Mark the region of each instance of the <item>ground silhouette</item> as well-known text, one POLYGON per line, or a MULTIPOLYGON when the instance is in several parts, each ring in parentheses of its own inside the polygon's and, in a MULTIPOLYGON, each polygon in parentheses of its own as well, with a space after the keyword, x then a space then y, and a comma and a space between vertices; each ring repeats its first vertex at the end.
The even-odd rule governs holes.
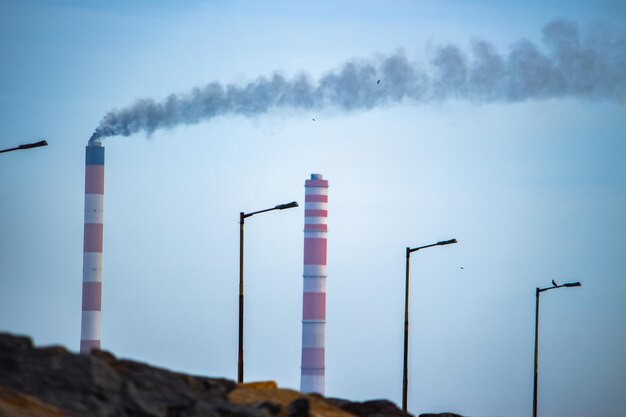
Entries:
MULTIPOLYGON (((30 338, 0 333, 0 417, 273 417, 411 417, 388 400, 357 402, 317 395, 306 395, 297 391, 278 388, 274 382, 239 384, 227 379, 203 377, 174 372, 135 361, 119 359, 105 351, 94 350, 89 354, 75 354, 60 346, 34 347, 30 338)), ((423 414, 421 417, 460 417, 455 414, 423 414)))

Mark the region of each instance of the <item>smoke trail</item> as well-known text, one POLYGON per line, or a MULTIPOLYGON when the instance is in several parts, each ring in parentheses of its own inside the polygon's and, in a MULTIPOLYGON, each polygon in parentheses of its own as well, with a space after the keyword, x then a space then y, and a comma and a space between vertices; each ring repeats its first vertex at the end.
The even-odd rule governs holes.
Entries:
POLYGON ((172 94, 162 101, 143 99, 126 108, 112 110, 106 114, 89 141, 115 135, 127 136, 140 132, 150 134, 161 128, 171 128, 181 124, 195 124, 223 114, 256 115, 278 108, 308 109, 330 107, 346 110, 367 109, 402 102, 423 103, 453 99, 466 100, 479 103, 492 102, 516 102, 564 97, 574 97, 591 100, 614 100, 623 103, 626 96, 626 33, 598 24, 581 35, 577 23, 565 20, 554 20, 543 28, 543 51, 529 40, 521 40, 511 46, 508 55, 501 55, 491 43, 484 41, 473 41, 469 55, 456 45, 442 45, 436 49, 428 65, 422 66, 409 61, 401 52, 384 58, 349 62, 339 69, 325 74, 316 83, 303 74, 290 79, 277 73, 268 78, 262 77, 243 85, 223 84, 215 82, 183 94, 172 94))

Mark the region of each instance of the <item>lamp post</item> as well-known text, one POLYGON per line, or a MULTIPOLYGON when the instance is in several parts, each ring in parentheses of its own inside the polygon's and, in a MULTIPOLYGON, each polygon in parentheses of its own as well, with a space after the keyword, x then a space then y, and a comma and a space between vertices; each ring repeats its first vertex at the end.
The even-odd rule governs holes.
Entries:
POLYGON ((33 143, 19 145, 18 147, 10 148, 2 150, 0 150, 0 153, 8 152, 17 150, 21 150, 33 148, 38 147, 46 146, 49 144, 44 140, 41 141, 33 143))
POLYGON ((581 287, 581 282, 567 283, 561 285, 557 285, 553 279, 552 282, 553 286, 544 288, 536 288, 536 303, 535 326, 535 334, 534 357, 534 373, 533 396, 533 417, 537 417, 538 383, 538 337, 539 315, 539 311, 540 293, 546 291, 559 288, 568 287, 581 287))
POLYGON ((410 272, 409 274, 410 266, 410 254, 419 250, 432 247, 458 243, 456 239, 452 239, 450 240, 442 241, 432 244, 415 248, 406 247, 406 267, 405 290, 405 307, 404 330, 404 345, 403 368, 402 408, 403 412, 407 412, 407 402, 408 380, 408 344, 409 322, 409 290, 410 272))
POLYGON ((275 207, 249 213, 240 212, 240 239, 239 262, 239 318, 238 341, 238 375, 237 379, 238 383, 242 383, 244 375, 243 342, 244 312, 244 279, 243 264, 244 254, 244 225, 245 219, 256 214, 262 213, 275 210, 281 210, 298 207, 298 203, 294 201, 289 203, 276 205, 275 207))

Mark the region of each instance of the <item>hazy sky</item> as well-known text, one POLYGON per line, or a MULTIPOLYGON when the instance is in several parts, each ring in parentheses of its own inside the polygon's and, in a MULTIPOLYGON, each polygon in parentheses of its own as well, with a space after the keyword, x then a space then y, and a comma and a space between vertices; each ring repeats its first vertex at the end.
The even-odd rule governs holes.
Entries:
MULTIPOLYGON (((326 395, 357 400, 385 398, 401 402, 404 248, 456 237, 460 244, 414 253, 412 263, 409 409, 414 413, 451 411, 471 416, 526 416, 531 414, 535 287, 580 280, 583 288, 554 290, 541 295, 539 414, 546 417, 626 416, 626 114, 624 77, 617 76, 615 85, 596 94, 543 93, 517 100, 468 99, 467 94, 394 102, 346 111, 339 106, 303 108, 280 107, 252 116, 224 114, 202 123, 106 139, 102 346, 117 355, 195 374, 236 378, 237 361, 238 212, 258 210, 291 200, 304 201, 304 181, 313 173, 321 173, 330 182, 326 359, 326 395)), ((623 36, 608 46, 626 47, 626 3, 619 1, 471 1, 355 1, 333 2, 244 1, 186 2, 146 1, 0 1, 0 145, 2 149, 45 138, 49 147, 0 155, 0 331, 31 335, 37 344, 61 344, 78 351, 80 335, 85 144, 106 113, 144 98, 162 99, 214 81, 243 85, 278 71, 289 79, 305 72, 313 83, 349 62, 376 61, 400 51, 409 60, 430 69, 441 47, 452 42, 468 55, 477 40, 488 40, 503 57, 525 38, 546 54, 542 29, 555 19, 567 19, 589 38, 601 27, 623 36)), ((303 209, 257 215, 246 222, 246 379, 275 379, 282 387, 299 388, 301 334, 303 209)), ((614 68, 626 68, 623 50, 615 50, 614 68)))

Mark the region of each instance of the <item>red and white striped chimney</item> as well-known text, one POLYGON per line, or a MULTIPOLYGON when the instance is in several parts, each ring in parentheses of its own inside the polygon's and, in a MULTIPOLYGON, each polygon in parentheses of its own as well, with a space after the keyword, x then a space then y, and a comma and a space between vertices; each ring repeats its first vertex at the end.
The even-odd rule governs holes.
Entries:
POLYGON ((324 395, 325 369, 325 327, 327 244, 327 216, 328 194, 328 180, 323 180, 321 174, 311 174, 311 179, 305 181, 305 205, 303 291, 302 347, 301 370, 301 382, 300 391, 307 393, 316 392, 324 395))
POLYGON ((104 171, 104 149, 99 142, 90 142, 86 148, 85 197, 83 267, 82 306, 80 353, 87 353, 95 348, 100 349, 101 292, 102 278, 103 215, 104 171))

